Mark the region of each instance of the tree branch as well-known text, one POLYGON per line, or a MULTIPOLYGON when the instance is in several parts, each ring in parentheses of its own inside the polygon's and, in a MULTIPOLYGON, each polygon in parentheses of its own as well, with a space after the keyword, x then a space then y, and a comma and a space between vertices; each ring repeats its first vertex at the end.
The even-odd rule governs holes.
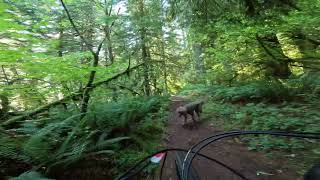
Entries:
POLYGON ((84 37, 83 37, 78 29, 75 24, 72 18, 71 17, 71 16, 68 9, 67 8, 63 0, 60 0, 61 3, 67 15, 69 21, 73 27, 77 34, 85 44, 86 46, 93 55, 95 54, 95 53, 92 48, 92 45, 86 41, 84 37))
POLYGON ((271 52, 264 44, 261 39, 257 34, 256 37, 256 38, 261 47, 265 50, 265 52, 275 60, 277 60, 277 59, 271 52))
MULTIPOLYGON (((110 17, 111 13, 113 6, 113 0, 112 0, 110 6, 109 12, 108 14, 110 17)), ((107 7, 106 8, 107 10, 107 7)))
POLYGON ((115 85, 117 86, 121 89, 125 89, 129 91, 134 95, 139 95, 141 94, 136 91, 128 87, 121 85, 115 85))
MULTIPOLYGON (((109 28, 110 29, 110 33, 111 33, 111 29, 115 23, 115 19, 111 24, 109 28)), ((117 16, 118 16, 121 8, 119 8, 117 12, 117 16)))
POLYGON ((114 80, 122 76, 123 75, 125 75, 129 70, 129 72, 134 70, 138 68, 143 65, 145 64, 143 63, 140 64, 135 66, 129 69, 125 70, 125 71, 118 74, 106 80, 98 82, 94 84, 93 84, 92 88, 95 88, 103 84, 106 84, 113 80, 114 80))
POLYGON ((95 88, 100 86, 101 85, 106 84, 126 74, 127 74, 128 71, 132 71, 138 68, 143 65, 144 65, 144 62, 133 67, 115 75, 112 77, 106 80, 94 83, 89 89, 83 88, 77 92, 58 100, 46 105, 44 105, 34 110, 28 112, 23 115, 16 117, 10 119, 6 121, 1 124, 2 127, 11 125, 12 124, 18 121, 21 121, 29 117, 31 117, 35 115, 50 109, 51 108, 65 102, 78 97, 81 97, 83 93, 85 90, 90 91, 91 91, 95 88))
POLYGON ((8 77, 4 68, 4 65, 1 65, 2 71, 4 75, 5 80, 6 80, 7 85, 10 85, 10 81, 9 81, 8 77))
POLYGON ((97 55, 99 55, 100 52, 103 44, 107 37, 105 34, 104 38, 100 43, 97 49, 96 54, 97 55))

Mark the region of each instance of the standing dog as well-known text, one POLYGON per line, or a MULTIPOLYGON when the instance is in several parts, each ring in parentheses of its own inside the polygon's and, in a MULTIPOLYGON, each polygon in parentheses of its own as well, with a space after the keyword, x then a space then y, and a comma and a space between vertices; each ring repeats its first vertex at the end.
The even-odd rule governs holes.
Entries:
POLYGON ((194 112, 196 113, 199 119, 200 119, 200 113, 202 113, 202 105, 205 103, 202 101, 195 101, 197 102, 192 102, 187 104, 183 106, 178 107, 176 111, 179 115, 179 117, 184 116, 184 124, 185 126, 187 120, 187 116, 189 113, 192 117, 193 122, 195 123, 196 121, 195 122, 194 112))

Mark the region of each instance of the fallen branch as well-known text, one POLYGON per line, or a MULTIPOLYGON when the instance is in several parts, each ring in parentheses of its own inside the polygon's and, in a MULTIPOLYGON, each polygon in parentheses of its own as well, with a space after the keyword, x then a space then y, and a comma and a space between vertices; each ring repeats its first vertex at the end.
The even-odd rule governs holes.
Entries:
POLYGON ((134 95, 141 95, 141 94, 134 90, 128 87, 121 85, 115 85, 117 86, 121 89, 124 89, 129 91, 134 95))
MULTIPOLYGON (((83 88, 77 92, 63 98, 59 100, 53 102, 49 104, 41 106, 38 108, 34 110, 28 112, 20 116, 12 118, 2 123, 1 126, 8 126, 18 121, 21 121, 27 118, 48 110, 53 107, 61 104, 72 99, 74 99, 78 97, 81 97, 83 92, 86 88, 83 88)), ((86 89, 89 91, 91 91, 95 88, 101 85, 106 84, 122 76, 127 74, 130 71, 132 71, 138 68, 144 64, 145 63, 141 63, 141 64, 135 66, 120 73, 119 73, 112 77, 106 80, 94 83, 90 89, 86 89)))

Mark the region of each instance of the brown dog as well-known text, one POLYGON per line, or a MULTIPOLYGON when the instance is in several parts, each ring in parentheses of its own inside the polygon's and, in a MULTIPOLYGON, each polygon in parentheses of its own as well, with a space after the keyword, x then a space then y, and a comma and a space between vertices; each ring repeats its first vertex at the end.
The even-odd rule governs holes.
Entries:
POLYGON ((200 119, 200 113, 202 113, 202 105, 205 103, 202 101, 195 101, 197 102, 192 102, 187 104, 183 106, 178 107, 176 111, 179 115, 179 117, 184 116, 184 124, 185 126, 187 120, 187 116, 189 113, 192 117, 193 122, 195 123, 196 121, 195 122, 194 112, 196 113, 199 119, 200 119))

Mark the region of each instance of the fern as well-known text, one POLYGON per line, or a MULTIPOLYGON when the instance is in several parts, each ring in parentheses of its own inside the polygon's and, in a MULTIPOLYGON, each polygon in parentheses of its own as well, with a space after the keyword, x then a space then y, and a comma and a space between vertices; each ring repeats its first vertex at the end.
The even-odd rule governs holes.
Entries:
MULTIPOLYGON (((59 111, 54 111, 48 118, 52 120, 31 120, 24 123, 22 127, 14 130, 17 133, 29 135, 22 138, 13 140, 11 137, 4 137, 0 138, 0 157, 9 157, 13 159, 20 159, 34 165, 36 169, 42 167, 46 167, 46 173, 51 173, 58 169, 64 169, 82 160, 95 156, 102 156, 117 164, 119 161, 113 159, 126 147, 118 142, 125 141, 126 145, 132 147, 133 154, 149 152, 157 146, 154 143, 158 140, 163 129, 165 112, 168 100, 166 97, 135 97, 130 100, 126 99, 116 102, 100 102, 92 105, 85 117, 79 121, 80 114, 76 114, 73 112, 66 113, 70 116, 59 115, 59 111), (121 131, 115 136, 110 133, 116 129, 120 129, 128 127, 129 131, 121 131)), ((23 178, 29 176, 36 178, 41 178, 40 174, 26 172, 18 178, 23 178)))
POLYGON ((18 138, 13 139, 13 138, 3 135, 0 139, 0 157, 19 160, 25 161, 29 161, 31 159, 20 151, 23 143, 23 140, 18 138))

